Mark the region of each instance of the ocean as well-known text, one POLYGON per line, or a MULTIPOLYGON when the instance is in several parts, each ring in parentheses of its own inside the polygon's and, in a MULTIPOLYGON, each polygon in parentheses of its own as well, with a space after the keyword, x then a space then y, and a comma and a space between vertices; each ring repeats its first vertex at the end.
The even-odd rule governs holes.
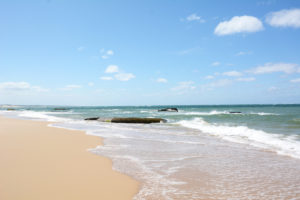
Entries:
POLYGON ((243 105, 171 106, 130 106, 96 107, 78 106, 74 107, 62 106, 0 106, 0 114, 9 117, 47 121, 52 122, 51 126, 69 129, 84 130, 88 134, 99 136, 104 139, 104 145, 88 150, 93 153, 108 157, 113 161, 113 168, 132 177, 141 182, 141 188, 135 199, 243 199, 300 199, 300 105, 243 105), (116 117, 157 117, 167 119, 167 123, 149 124, 125 124, 91 121, 84 121, 89 117, 111 118, 116 117), (179 112, 158 112, 159 108, 174 107, 178 108, 179 112), (7 107, 16 109, 13 111, 7 111, 7 107), (65 110, 57 110, 53 108, 65 108, 65 110))

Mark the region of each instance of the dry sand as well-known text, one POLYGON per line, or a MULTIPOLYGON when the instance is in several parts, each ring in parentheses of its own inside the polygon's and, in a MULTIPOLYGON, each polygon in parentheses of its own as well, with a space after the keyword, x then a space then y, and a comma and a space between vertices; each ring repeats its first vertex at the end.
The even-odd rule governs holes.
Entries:
POLYGON ((90 200, 122 200, 131 199, 138 191, 138 182, 127 176, 112 170, 112 162, 107 158, 92 154, 86 150, 101 144, 101 138, 94 136, 89 136, 80 131, 74 131, 50 127, 48 127, 46 122, 40 122, 24 120, 10 119, 0 117, 0 200, 90 200))

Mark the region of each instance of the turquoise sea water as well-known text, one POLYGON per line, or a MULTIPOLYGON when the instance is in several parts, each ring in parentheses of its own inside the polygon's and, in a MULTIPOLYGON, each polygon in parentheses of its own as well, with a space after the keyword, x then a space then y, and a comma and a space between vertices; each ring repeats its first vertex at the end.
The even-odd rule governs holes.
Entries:
MULTIPOLYGON (((192 120, 199 117, 210 123, 226 124, 235 126, 244 125, 250 128, 262 129, 266 131, 283 134, 299 134, 300 126, 300 105, 230 105, 208 106, 169 106, 124 106, 120 107, 116 106, 112 107, 89 107, 47 106, 19 106, 15 108, 19 111, 25 111, 48 112, 47 115, 75 119, 83 119, 87 117, 92 117, 97 116, 106 118, 115 117, 161 117, 167 119, 169 123, 177 122, 183 120, 192 120), (167 107, 175 107, 179 109, 179 112, 158 112, 156 110, 167 107), (55 112, 53 108, 65 108, 68 110, 55 112), (230 112, 241 112, 241 114, 230 114, 230 112)), ((5 105, 2 109, 0 105, 0 110, 6 110, 5 105)))
MULTIPOLYGON (((24 115, 30 117, 30 111, 36 112, 38 113, 56 117, 80 120, 89 117, 101 117, 105 118, 120 117, 158 117, 166 119, 168 124, 172 124, 181 123, 182 121, 191 122, 199 121, 208 123, 215 126, 234 127, 238 127, 243 126, 255 130, 261 130, 269 134, 277 134, 283 138, 291 136, 296 140, 300 140, 300 104, 296 105, 228 105, 206 106, 142 106, 124 106, 120 107, 116 106, 112 107, 88 107, 48 106, 19 106, 15 108, 19 111, 24 111, 24 115), (179 109, 179 112, 158 112, 156 110, 167 107, 175 107, 179 109), (55 111, 54 108, 66 108, 66 110, 60 111, 55 111), (233 114, 229 112, 242 112, 233 114)), ((5 106, 2 110, 6 110, 5 106)))
POLYGON ((86 131, 89 134, 100 136, 104 139, 104 146, 96 147, 89 151, 112 158, 115 169, 131 176, 142 182, 142 188, 134 199, 300 199, 300 105, 227 105, 205 106, 174 106, 169 106, 85 107, 47 106, 12 106, 16 111, 7 111, 8 106, 0 106, 0 113, 6 116, 27 119, 51 121, 53 126, 86 131), (99 117, 103 118, 122 117, 158 117, 166 119, 168 123, 152 124, 116 124, 104 122, 84 121, 88 117, 99 117), (157 110, 166 107, 177 107, 180 112, 158 112, 157 110), (65 108, 66 110, 57 111, 53 108, 65 108))

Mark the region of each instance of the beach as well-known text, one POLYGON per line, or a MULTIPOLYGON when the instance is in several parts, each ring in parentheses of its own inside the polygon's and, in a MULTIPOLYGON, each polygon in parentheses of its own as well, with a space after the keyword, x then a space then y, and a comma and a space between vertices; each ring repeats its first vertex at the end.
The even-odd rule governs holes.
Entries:
POLYGON ((299 133, 300 105, 257 105, 187 106, 177 106, 179 112, 158 112, 159 106, 92 107, 82 106, 70 106, 58 111, 55 106, 15 106, 14 110, 0 109, 0 148, 0 199, 48 199, 81 199, 88 199, 177 200, 193 200, 261 199, 300 199, 300 140, 299 133), (162 118, 167 121, 163 123, 139 124, 102 122, 101 119, 109 119, 116 116, 121 117, 162 118), (99 116, 100 120, 93 121, 84 119, 99 116))
POLYGON ((111 160, 101 156, 93 154, 87 150, 102 144, 101 138, 87 135, 82 131, 75 131, 51 127, 47 126, 49 122, 41 122, 0 117, 0 199, 3 200, 49 200, 65 200, 70 199, 75 200, 112 199, 131 199, 138 191, 139 186, 138 182, 127 176, 113 170, 111 160))

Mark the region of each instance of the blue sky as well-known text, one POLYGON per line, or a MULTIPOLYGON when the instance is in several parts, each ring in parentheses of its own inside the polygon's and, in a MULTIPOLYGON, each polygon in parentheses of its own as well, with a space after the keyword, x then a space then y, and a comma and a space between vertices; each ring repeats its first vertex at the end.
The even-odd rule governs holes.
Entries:
POLYGON ((50 0, 46 1, 0 1, 0 104, 113 105, 211 104, 251 104, 300 103, 300 1, 290 0, 226 1, 173 1, 67 1, 50 0))

